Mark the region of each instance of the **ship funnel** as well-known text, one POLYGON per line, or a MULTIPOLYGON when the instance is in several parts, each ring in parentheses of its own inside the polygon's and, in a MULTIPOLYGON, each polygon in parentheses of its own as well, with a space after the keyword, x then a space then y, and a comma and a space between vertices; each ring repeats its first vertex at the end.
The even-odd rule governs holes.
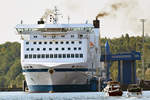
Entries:
POLYGON ((93 20, 94 29, 95 28, 99 28, 100 24, 100 22, 96 17, 96 20, 93 20))
POLYGON ((38 24, 44 24, 44 21, 42 17, 37 23, 38 24))

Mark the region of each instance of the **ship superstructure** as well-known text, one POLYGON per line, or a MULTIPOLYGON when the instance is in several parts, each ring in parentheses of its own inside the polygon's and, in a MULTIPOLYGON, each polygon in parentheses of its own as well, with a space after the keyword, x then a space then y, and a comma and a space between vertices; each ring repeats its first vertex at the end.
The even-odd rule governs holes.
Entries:
MULTIPOLYGON (((30 92, 39 92, 60 91, 85 91, 89 90, 88 83, 88 81, 95 73, 96 68, 100 68, 100 53, 101 55, 99 40, 99 21, 97 20, 94 21, 94 25, 90 24, 58 24, 57 10, 53 10, 55 11, 52 24, 47 23, 42 19, 36 24, 20 24, 16 25, 16 28, 18 32, 21 36, 22 41, 21 44, 21 61, 23 73, 27 82, 28 87, 30 92)), ((50 19, 51 17, 53 15, 50 15, 50 19)))

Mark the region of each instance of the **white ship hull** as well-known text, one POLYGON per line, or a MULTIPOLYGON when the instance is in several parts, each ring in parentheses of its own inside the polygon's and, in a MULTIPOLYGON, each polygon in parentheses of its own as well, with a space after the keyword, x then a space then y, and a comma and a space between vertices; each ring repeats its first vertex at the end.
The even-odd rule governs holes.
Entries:
MULTIPOLYGON (((89 69, 85 67, 86 68, 66 68, 61 66, 61 68, 53 67, 54 68, 33 69, 25 69, 23 70, 27 83, 28 87, 30 92, 40 92, 59 91, 59 92, 64 91, 88 91, 90 89, 90 85, 88 85, 88 77, 87 73, 89 69)), ((90 72, 92 71, 91 69, 90 72)))

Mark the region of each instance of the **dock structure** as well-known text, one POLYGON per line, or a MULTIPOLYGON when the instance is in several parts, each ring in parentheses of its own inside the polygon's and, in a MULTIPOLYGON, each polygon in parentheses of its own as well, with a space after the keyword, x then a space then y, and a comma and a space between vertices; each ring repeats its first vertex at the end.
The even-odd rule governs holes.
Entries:
POLYGON ((118 82, 120 82, 120 84, 121 84, 123 88, 128 88, 126 87, 130 84, 135 84, 137 79, 136 76, 136 60, 141 60, 141 56, 140 52, 133 51, 131 52, 125 53, 111 54, 109 47, 108 41, 107 43, 106 41, 105 50, 105 54, 101 55, 101 57, 100 61, 105 62, 106 64, 106 77, 107 79, 105 80, 109 80, 110 78, 110 72, 111 62, 116 61, 118 62, 118 82))

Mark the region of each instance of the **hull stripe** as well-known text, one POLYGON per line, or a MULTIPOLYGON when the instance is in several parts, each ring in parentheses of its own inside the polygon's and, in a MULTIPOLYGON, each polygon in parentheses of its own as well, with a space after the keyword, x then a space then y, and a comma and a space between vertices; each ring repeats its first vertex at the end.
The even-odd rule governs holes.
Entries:
MULTIPOLYGON (((96 70, 95 69, 81 68, 54 68, 52 69, 56 72, 66 72, 79 71, 85 72, 86 71, 91 71, 95 72, 96 70)), ((23 69, 22 72, 48 72, 49 69, 23 69)))
MULTIPOLYGON (((83 92, 88 91, 92 91, 91 86, 92 85, 84 84, 82 85, 30 85, 28 86, 29 90, 29 92, 47 92, 51 91, 58 92, 80 92, 78 91, 83 92)), ((95 91, 97 90, 92 90, 95 91)))

